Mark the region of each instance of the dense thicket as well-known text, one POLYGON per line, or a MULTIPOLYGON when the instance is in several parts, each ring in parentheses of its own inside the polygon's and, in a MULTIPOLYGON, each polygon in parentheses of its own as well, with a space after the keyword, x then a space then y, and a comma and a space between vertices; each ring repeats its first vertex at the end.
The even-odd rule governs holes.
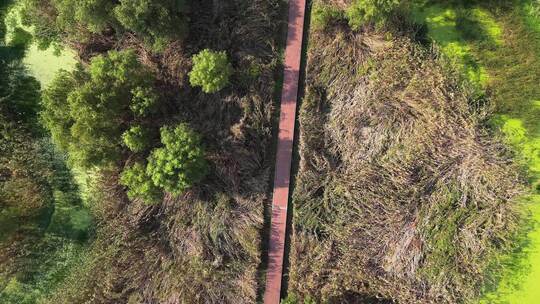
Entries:
POLYGON ((183 0, 125 0, 119 1, 97 0, 66 0, 58 1, 20 0, 23 8, 23 23, 35 26, 34 37, 43 48, 52 44, 61 47, 62 43, 66 40, 73 44, 78 44, 86 42, 103 34, 107 36, 113 35, 122 36, 127 32, 131 32, 152 49, 158 51, 163 50, 166 45, 174 40, 181 39, 186 35, 188 4, 183 0))
POLYGON ((122 153, 122 135, 128 128, 132 124, 143 122, 158 104, 158 97, 153 88, 155 78, 151 72, 139 62, 133 51, 111 52, 105 55, 93 58, 87 70, 81 66, 74 72, 61 71, 43 94, 43 104, 44 110, 42 115, 45 126, 51 131, 52 137, 56 144, 69 153, 70 158, 78 165, 87 168, 94 166, 112 166, 120 160, 122 153))

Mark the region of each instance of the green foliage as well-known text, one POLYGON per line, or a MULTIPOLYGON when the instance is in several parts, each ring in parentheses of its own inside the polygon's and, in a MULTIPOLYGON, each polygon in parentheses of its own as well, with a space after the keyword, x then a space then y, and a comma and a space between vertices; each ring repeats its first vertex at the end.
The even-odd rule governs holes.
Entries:
MULTIPOLYGON (((160 200, 163 195, 162 189, 174 195, 180 195, 196 182, 203 178, 206 173, 206 163, 203 150, 200 146, 200 137, 185 124, 181 124, 174 128, 165 127, 161 128, 161 141, 164 147, 153 150, 148 160, 146 168, 141 163, 137 163, 123 171, 121 175, 121 183, 128 188, 128 195, 130 199, 140 198, 147 203, 154 203, 160 200)), ((148 134, 139 126, 134 126, 123 135, 124 143, 134 152, 142 151, 147 145, 148 134)))
POLYGON ((345 15, 343 10, 333 5, 325 4, 316 4, 313 8, 311 16, 311 23, 314 29, 323 29, 331 23, 344 19, 345 15))
POLYGON ((167 43, 175 39, 180 39, 185 35, 187 23, 187 6, 183 0, 161 0, 157 1, 141 0, 125 0, 121 1, 97 0, 64 0, 45 2, 38 0, 21 0, 23 21, 25 25, 31 25, 35 27, 35 36, 39 44, 44 48, 52 44, 59 46, 64 37, 76 43, 88 41, 92 34, 99 34, 109 29, 114 29, 121 33, 125 31, 132 31, 156 51, 162 50, 167 43))
POLYGON ((20 4, 22 8, 21 13, 22 21, 25 26, 33 26, 33 34, 41 49, 45 49, 52 45, 57 48, 62 48, 62 39, 67 38, 73 41, 86 41, 92 34, 99 33, 114 24, 114 20, 111 15, 114 5, 111 1, 105 0, 64 0, 45 2, 38 0, 21 0, 20 4))
POLYGON ((228 60, 226 53, 224 51, 220 52, 215 52, 208 49, 204 49, 193 57, 193 68, 189 75, 191 86, 201 86, 203 91, 206 93, 214 93, 222 89, 229 84, 229 79, 233 71, 232 67, 228 60))
POLYGON ((140 152, 147 148, 149 143, 149 135, 148 131, 139 125, 132 127, 123 134, 122 137, 124 143, 131 151, 136 152, 140 152))
POLYGON ((403 0, 354 0, 354 2, 347 8, 346 13, 350 25, 355 31, 364 25, 370 23, 374 23, 381 26, 386 20, 387 17, 402 5, 403 0))
POLYGON ((18 3, 21 5, 21 20, 24 26, 33 26, 33 35, 36 42, 40 49, 45 49, 52 45, 58 48, 60 47, 61 32, 55 23, 55 18, 56 10, 52 8, 52 4, 48 3, 46 4, 39 0, 22 0, 18 3))
POLYGON ((149 87, 137 87, 131 91, 133 96, 131 102, 130 108, 135 115, 142 117, 146 116, 151 113, 157 104, 159 100, 159 96, 155 92, 153 88, 149 87))
POLYGON ((127 29, 132 31, 142 36, 145 41, 155 50, 159 51, 164 49, 171 40, 182 38, 186 34, 187 20, 185 13, 187 10, 187 6, 184 0, 122 0, 119 5, 115 7, 114 12, 118 22, 127 29))
POLYGON ((32 35, 30 33, 19 27, 15 27, 12 34, 10 38, 9 45, 11 45, 15 47, 24 48, 29 45, 32 39, 32 35))
MULTIPOLYGON (((62 157, 58 155, 40 127, 38 121, 40 94, 40 85, 33 77, 29 76, 22 62, 24 54, 30 41, 28 33, 16 27, 7 46, 0 42, 0 257, 0 303, 32 304, 41 302, 66 276, 70 269, 77 261, 78 255, 85 245, 81 241, 86 240, 90 231, 92 219, 87 210, 83 208, 73 178, 62 157)), ((6 0, 0 3, 0 19, 2 21, 6 0)), ((0 41, 4 41, 5 28, 0 25, 0 41)))
POLYGON ((161 141, 165 147, 155 149, 150 155, 146 173, 150 175, 155 185, 174 195, 180 195, 187 189, 205 176, 207 167, 200 141, 200 136, 193 131, 185 124, 180 124, 174 128, 164 127, 161 130, 161 141))
POLYGON ((53 138, 58 145, 69 152, 71 160, 84 167, 99 166, 107 166, 119 160, 122 151, 121 136, 134 116, 146 115, 155 105, 157 97, 152 88, 154 78, 150 71, 138 62, 136 55, 133 51, 111 52, 106 56, 99 56, 93 59, 87 72, 81 68, 71 73, 61 71, 50 86, 44 91, 43 98, 44 111, 42 115, 45 126, 50 130, 53 138))
POLYGON ((56 25, 58 29, 65 30, 76 37, 77 35, 77 25, 80 29, 81 26, 92 33, 98 33, 104 30, 108 26, 111 21, 111 16, 110 12, 113 7, 113 3, 111 1, 103 0, 81 0, 77 1, 67 0, 53 1, 57 13, 56 20, 56 25))
POLYGON ((74 122, 74 121, 69 112, 69 105, 67 101, 69 93, 75 90, 76 82, 75 75, 63 70, 60 70, 52 82, 43 93, 42 101, 43 111, 41 114, 41 118, 44 125, 50 132, 53 140, 60 148, 67 150, 73 139, 71 135, 70 129, 74 122))
POLYGON ((151 177, 146 174, 146 170, 144 166, 140 163, 135 163, 134 165, 124 170, 121 175, 120 181, 122 185, 128 187, 128 197, 131 199, 141 198, 144 202, 149 203, 155 203, 162 199, 163 193, 152 181, 151 177))

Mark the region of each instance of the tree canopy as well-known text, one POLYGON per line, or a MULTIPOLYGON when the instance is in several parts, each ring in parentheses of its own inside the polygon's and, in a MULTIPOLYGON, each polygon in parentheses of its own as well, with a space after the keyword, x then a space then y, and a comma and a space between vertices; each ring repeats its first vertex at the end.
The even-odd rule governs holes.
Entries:
POLYGON ((227 55, 224 51, 220 52, 212 51, 208 49, 204 49, 193 57, 193 68, 189 75, 190 82, 192 86, 200 86, 205 93, 214 93, 222 89, 229 84, 229 79, 233 71, 232 67, 228 60, 227 55))
POLYGON ((173 128, 164 126, 161 130, 161 141, 164 146, 153 151, 148 160, 147 173, 151 178, 155 185, 174 195, 180 195, 187 189, 205 176, 207 167, 204 157, 204 152, 201 146, 201 141, 200 136, 183 123, 173 128))
POLYGON ((50 131, 55 142, 61 147, 69 152, 71 160, 76 162, 83 167, 107 165, 119 160, 122 149, 122 134, 128 127, 129 123, 156 104, 157 96, 152 87, 155 80, 151 72, 139 62, 133 51, 111 51, 105 56, 94 57, 87 71, 81 67, 74 72, 61 72, 44 92, 43 97, 44 110, 42 116, 44 124, 50 131), (147 102, 149 98, 140 98, 143 91, 145 96, 151 96, 152 102, 147 102))
POLYGON ((122 173, 120 179, 120 183, 127 187, 128 189, 127 193, 129 198, 132 199, 140 198, 145 202, 149 204, 158 202, 163 196, 162 190, 157 187, 153 182, 151 178, 147 175, 145 166, 138 162, 133 165, 125 169, 122 173))
MULTIPOLYGON (((157 148, 152 151, 145 167, 142 162, 137 162, 133 165, 124 169, 121 175, 121 183, 128 188, 127 194, 130 199, 140 198, 147 203, 154 203, 163 197, 163 190, 177 196, 181 194, 195 183, 202 179, 205 175, 207 170, 207 164, 204 158, 204 152, 201 147, 200 136, 192 130, 185 124, 181 124, 173 128, 164 126, 161 130, 161 140, 163 147, 157 148)), ((129 130, 126 134, 142 132, 137 126, 129 130)))
POLYGON ((114 13, 117 20, 124 28, 140 35, 154 50, 162 50, 171 40, 182 38, 186 32, 186 23, 187 19, 185 15, 187 11, 187 5, 184 0, 122 0, 119 5, 114 8, 114 13))
POLYGON ((153 49, 160 52, 167 44, 173 40, 183 38, 186 32, 188 6, 184 0, 123 0, 119 1, 97 0, 60 0, 56 1, 22 0, 23 8, 23 23, 35 26, 35 37, 42 47, 47 47, 51 44, 60 45, 64 38, 77 42, 86 40, 93 34, 100 34, 107 30, 116 32, 119 36, 127 31, 132 32, 153 49))
POLYGON ((149 134, 148 130, 139 125, 135 125, 137 126, 133 126, 122 135, 123 142, 131 151, 136 152, 140 152, 147 148, 149 143, 149 134))

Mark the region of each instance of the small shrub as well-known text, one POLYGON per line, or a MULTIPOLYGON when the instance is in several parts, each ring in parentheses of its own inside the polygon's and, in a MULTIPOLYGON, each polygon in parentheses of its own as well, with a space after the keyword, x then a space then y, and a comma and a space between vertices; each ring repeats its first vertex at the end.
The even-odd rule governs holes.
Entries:
POLYGON ((355 0, 346 11, 347 18, 352 29, 356 30, 368 23, 375 23, 376 25, 380 25, 384 24, 388 16, 398 8, 402 4, 403 0, 355 0))
POLYGON ((162 148, 155 149, 150 156, 147 168, 147 173, 152 179, 155 185, 174 195, 178 196, 204 176, 206 172, 206 162, 204 158, 204 153, 200 145, 200 137, 185 124, 181 124, 174 128, 166 127, 161 128, 161 140, 164 145, 162 148))
POLYGON ((149 137, 148 131, 144 129, 139 125, 132 127, 123 134, 122 137, 124 143, 131 151, 136 152, 140 152, 144 150, 144 149, 148 147, 149 137))
POLYGON ((130 199, 141 198, 144 202, 149 203, 153 203, 157 202, 162 199, 163 194, 161 190, 157 187, 155 185, 152 180, 146 173, 145 167, 141 163, 137 163, 132 166, 124 170, 121 175, 120 179, 120 183, 128 188, 127 194, 130 199))
POLYGON ((313 9, 312 16, 312 26, 316 29, 323 29, 327 27, 331 23, 335 22, 339 20, 344 19, 344 11, 332 5, 323 4, 321 5, 315 5, 313 9))
POLYGON ((224 51, 220 52, 216 52, 206 49, 193 57, 193 68, 189 75, 191 86, 201 86, 203 91, 206 93, 214 93, 222 89, 229 84, 229 79, 233 71, 232 67, 228 60, 226 53, 224 51))

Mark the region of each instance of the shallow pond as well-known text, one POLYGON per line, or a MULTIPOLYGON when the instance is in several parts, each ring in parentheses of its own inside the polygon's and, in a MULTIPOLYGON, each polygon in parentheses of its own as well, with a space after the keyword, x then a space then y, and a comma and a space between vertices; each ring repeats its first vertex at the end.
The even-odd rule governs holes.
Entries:
MULTIPOLYGON (((51 47, 45 50, 39 49, 36 43, 31 43, 27 48, 23 62, 27 67, 30 74, 40 81, 42 88, 46 87, 54 77, 57 71, 61 69, 68 70, 73 70, 77 62, 75 53, 71 50, 67 49, 57 52, 51 47)), ((20 8, 15 5, 10 8, 5 17, 6 31, 6 43, 9 44, 13 38, 16 27, 28 32, 31 33, 32 29, 22 25, 19 14, 20 8)))

